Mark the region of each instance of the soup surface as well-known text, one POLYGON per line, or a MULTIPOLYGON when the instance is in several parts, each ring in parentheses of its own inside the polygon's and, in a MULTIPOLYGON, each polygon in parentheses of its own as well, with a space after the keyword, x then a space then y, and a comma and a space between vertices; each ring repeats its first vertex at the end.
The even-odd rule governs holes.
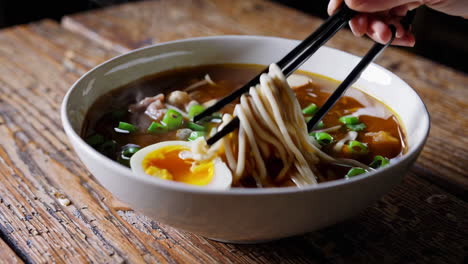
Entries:
MULTIPOLYGON (((156 96, 163 94, 166 100, 170 100, 172 91, 185 91, 190 96, 189 100, 207 106, 215 100, 223 97, 240 87, 261 71, 266 66, 254 65, 224 64, 222 65, 208 65, 176 69, 148 76, 112 91, 100 97, 88 111, 82 131, 82 137, 97 150, 110 158, 127 166, 129 158, 138 149, 159 142, 171 140, 190 140, 189 136, 191 132, 196 131, 189 122, 190 118, 185 116, 185 120, 177 128, 161 130, 151 124, 161 121, 166 111, 158 112, 158 108, 148 114, 145 98, 153 98, 151 103, 157 100, 156 96)), ((405 150, 405 140, 404 135, 396 117, 389 108, 379 101, 357 89, 349 89, 346 95, 337 103, 314 129, 310 135, 322 145, 322 150, 336 158, 349 158, 376 167, 403 154, 405 150)), ((338 86, 339 82, 316 74, 299 71, 295 73, 296 81, 290 83, 301 105, 306 121, 324 103, 334 89, 338 86)), ((319 181, 326 181, 343 178, 350 173, 350 167, 321 163, 316 167, 322 176, 319 181)), ((202 130, 207 131, 220 122, 219 116, 215 115, 204 122, 202 130)), ((254 183, 248 180, 244 180, 233 185, 240 187, 255 187, 254 183)), ((222 113, 232 113, 236 101, 220 111, 222 113)), ((292 186, 291 180, 273 184, 275 186, 292 186)), ((186 103, 174 111, 189 112, 186 103)), ((210 133, 204 132, 198 135, 208 138, 210 133)), ((274 171, 275 164, 269 164, 270 169, 274 171)), ((173 102, 177 106, 177 99, 173 102)))

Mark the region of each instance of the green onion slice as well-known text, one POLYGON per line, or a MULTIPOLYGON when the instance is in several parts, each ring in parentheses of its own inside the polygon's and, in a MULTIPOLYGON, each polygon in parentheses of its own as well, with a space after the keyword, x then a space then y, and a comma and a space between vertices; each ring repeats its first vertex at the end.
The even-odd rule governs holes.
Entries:
POLYGON ((90 146, 95 147, 100 145, 105 142, 103 141, 105 140, 103 135, 96 133, 86 138, 85 140, 90 146))
POLYGON ((182 114, 177 111, 173 109, 168 109, 161 122, 164 125, 170 130, 174 130, 180 128, 182 125, 184 120, 182 114))
POLYGON ((202 131, 193 131, 188 138, 189 141, 193 141, 198 138, 200 137, 204 137, 206 133, 202 131))
POLYGON ((322 121, 318 121, 320 122, 316 124, 314 128, 316 129, 320 129, 324 128, 324 122, 322 121))
POLYGON ((371 162, 369 166, 375 169, 382 167, 383 167, 389 164, 389 159, 386 158, 380 155, 376 155, 378 156, 375 156, 373 161, 371 162))
POLYGON ((147 131, 151 133, 163 133, 168 131, 167 127, 161 124, 156 122, 152 122, 148 128, 147 131))
POLYGON ((125 122, 119 122, 118 129, 123 130, 130 132, 135 132, 137 129, 137 127, 132 124, 125 122))
POLYGON ((111 158, 115 158, 114 154, 115 155, 117 147, 117 142, 113 140, 109 140, 105 142, 98 147, 98 151, 104 155, 111 158))
POLYGON ((357 167, 354 167, 350 169, 346 175, 345 178, 348 179, 355 176, 365 173, 366 171, 365 169, 357 167))
POLYGON ((134 154, 141 149, 140 146, 132 144, 131 144, 124 146, 124 147, 122 151, 122 158, 130 159, 133 155, 134 154))
POLYGON ((222 114, 220 113, 213 113, 212 115, 208 116, 207 116, 203 118, 199 121, 198 122, 198 123, 203 122, 213 122, 220 123, 222 120, 222 114))
POLYGON ((193 105, 189 107, 188 114, 189 118, 191 119, 195 116, 201 113, 205 110, 205 107, 201 105, 193 105))
POLYGON ((322 145, 326 145, 332 143, 334 139, 331 135, 325 132, 318 132, 314 134, 315 139, 322 145))
POLYGON ((302 108, 302 113, 306 115, 314 115, 318 109, 317 105, 313 103, 312 103, 309 105, 303 109, 302 108))
POLYGON ((351 116, 349 115, 347 116, 343 116, 339 118, 339 121, 344 124, 347 125, 354 125, 359 123, 359 118, 355 116, 351 116))
POLYGON ((203 126, 195 123, 193 122, 188 122, 187 124, 187 128, 188 128, 195 131, 205 131, 206 129, 207 128, 203 126))
POLYGON ((354 140, 350 141, 349 140, 348 146, 352 153, 355 153, 364 154, 368 153, 368 149, 367 145, 358 141, 354 140))

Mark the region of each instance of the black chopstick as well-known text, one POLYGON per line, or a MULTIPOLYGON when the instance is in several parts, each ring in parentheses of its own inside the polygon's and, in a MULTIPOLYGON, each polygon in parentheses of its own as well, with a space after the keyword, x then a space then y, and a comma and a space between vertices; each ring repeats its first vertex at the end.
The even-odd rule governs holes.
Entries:
POLYGON ((314 115, 307 123, 308 132, 325 116, 325 115, 336 103, 351 85, 355 83, 362 73, 373 60, 382 53, 382 51, 392 43, 395 37, 396 33, 396 28, 391 24, 390 28, 392 32, 392 36, 389 42, 385 44, 375 43, 373 46, 360 61, 346 78, 330 96, 314 115))
POLYGON ((214 135, 207 140, 207 144, 210 146, 217 142, 219 140, 239 127, 240 121, 238 118, 239 117, 235 117, 224 127, 214 135))
MULTIPOLYGON (((335 104, 341 97, 346 90, 359 78, 361 74, 374 59, 387 47, 392 43, 395 37, 396 33, 396 29, 392 24, 391 26, 392 36, 390 41, 385 44, 376 43, 361 60, 355 67, 351 72, 332 94, 307 124, 308 132, 312 129, 335 104)), ((239 119, 235 117, 221 130, 219 131, 213 136, 207 140, 207 144, 211 146, 213 144, 225 136, 233 131, 238 127, 240 123, 239 119)))
MULTIPOLYGON (((326 42, 352 18, 357 12, 348 8, 345 4, 340 10, 330 17, 315 31, 305 39, 284 57, 276 63, 286 76, 288 76, 304 63, 312 54, 326 42)), ((210 115, 219 110, 229 103, 240 97, 244 93, 248 92, 251 87, 257 85, 262 74, 268 72, 268 68, 266 68, 246 84, 229 95, 223 98, 210 107, 194 117, 194 122, 198 121, 205 117, 210 115)))

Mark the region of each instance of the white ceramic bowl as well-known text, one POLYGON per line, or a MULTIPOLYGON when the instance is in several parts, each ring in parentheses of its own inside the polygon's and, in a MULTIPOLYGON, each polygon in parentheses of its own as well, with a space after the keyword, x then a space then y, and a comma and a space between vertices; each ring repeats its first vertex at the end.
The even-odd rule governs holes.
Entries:
MULTIPOLYGON (((377 171, 345 180, 338 180, 304 188, 233 189, 226 191, 215 191, 154 178, 134 175, 131 170, 105 157, 84 142, 79 135, 85 114, 96 99, 111 90, 147 75, 182 66, 222 63, 251 63, 267 65, 277 61, 296 45, 299 41, 277 38, 253 36, 221 36, 182 40, 142 48, 110 60, 94 68, 78 80, 65 96, 62 107, 62 121, 66 132, 78 156, 99 182, 123 202, 162 223, 216 240, 233 242, 248 243, 277 239, 309 232, 339 222, 356 214, 398 184, 410 165, 415 161, 423 146, 429 131, 429 116, 423 103, 413 89, 391 72, 375 64, 366 70, 355 86, 382 101, 397 113, 406 129, 408 152, 397 162, 377 171)), ((342 81, 358 61, 358 57, 331 48, 323 47, 300 68, 342 81)))

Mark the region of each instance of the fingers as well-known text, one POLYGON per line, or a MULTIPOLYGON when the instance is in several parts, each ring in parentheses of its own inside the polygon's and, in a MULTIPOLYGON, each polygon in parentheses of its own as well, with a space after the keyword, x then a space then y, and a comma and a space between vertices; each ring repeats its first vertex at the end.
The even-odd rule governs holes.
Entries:
POLYGON ((360 37, 366 34, 367 33, 368 25, 368 15, 366 14, 359 14, 351 20, 349 24, 351 29, 354 34, 355 35, 360 37))
POLYGON ((410 10, 421 4, 414 0, 395 0, 391 1, 385 0, 330 0, 328 7, 328 12, 330 15, 334 13, 344 1, 352 8, 351 4, 357 6, 376 5, 380 2, 384 6, 393 6, 381 12, 365 13, 360 13, 353 18, 349 23, 353 34, 360 37, 366 34, 375 41, 384 44, 390 41, 392 33, 388 25, 394 25, 396 29, 396 34, 395 39, 392 44, 402 46, 414 46, 415 42, 414 35, 403 27, 400 22, 403 16, 410 10), (394 4, 391 5, 387 2, 391 2, 394 4))
POLYGON ((383 21, 371 18, 368 24, 368 26, 367 35, 375 41, 380 43, 383 44, 387 43, 390 40, 391 36, 391 32, 389 28, 383 21))
POLYGON ((390 0, 392 1, 386 0, 345 0, 345 2, 349 8, 350 8, 357 11, 364 12, 377 12, 391 9, 400 6, 410 3, 419 2, 420 6, 422 1, 423 0, 390 0))
MULTIPOLYGON (((369 19, 367 35, 375 41, 384 44, 391 40, 392 33, 389 27, 386 23, 381 20, 373 19, 369 19)), ((405 31, 401 24, 398 22, 394 22, 390 24, 392 24, 396 27, 397 31, 396 33, 396 37, 392 43, 392 45, 405 46, 411 47, 415 45, 415 39, 413 34, 409 31, 405 31)))
POLYGON ((330 1, 328 5, 327 11, 329 15, 335 14, 333 13, 340 7, 343 2, 343 0, 330 0, 330 1))
POLYGON ((396 38, 401 38, 406 34, 406 30, 405 29, 400 22, 401 18, 390 18, 383 22, 388 25, 392 25, 395 26, 396 30, 396 38))
POLYGON ((405 16, 408 11, 408 5, 402 5, 391 9, 389 12, 392 15, 401 17, 405 16))
POLYGON ((400 46, 413 47, 415 44, 415 39, 414 35, 410 32, 407 32, 403 37, 396 39, 392 42, 392 45, 400 46))

